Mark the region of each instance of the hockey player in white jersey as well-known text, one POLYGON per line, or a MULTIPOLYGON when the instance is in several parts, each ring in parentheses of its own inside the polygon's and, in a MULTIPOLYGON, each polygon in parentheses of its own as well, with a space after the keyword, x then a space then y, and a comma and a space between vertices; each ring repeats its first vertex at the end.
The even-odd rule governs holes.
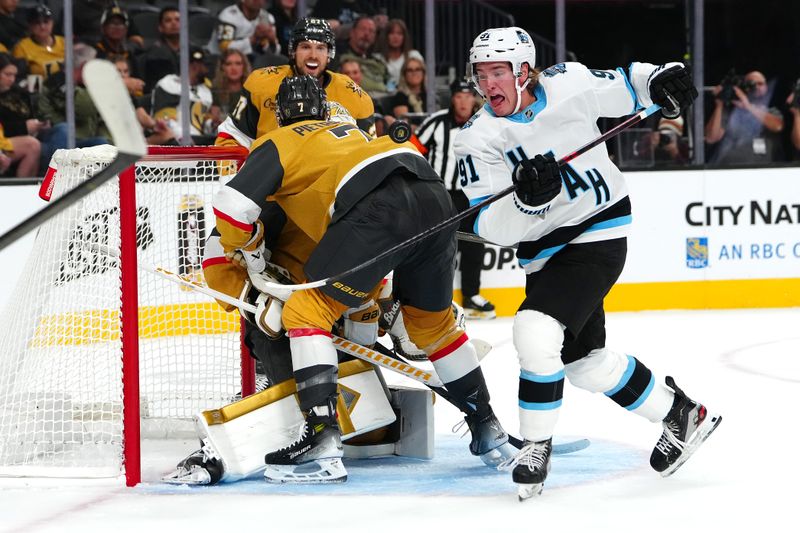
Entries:
POLYGON ((526 296, 515 317, 512 336, 520 362, 519 400, 520 430, 526 446, 508 463, 521 500, 540 493, 550 468, 551 442, 561 403, 565 376, 574 385, 593 392, 601 392, 626 409, 662 425, 664 430, 650 458, 651 466, 665 477, 673 473, 712 432, 722 419, 685 395, 670 376, 662 384, 637 358, 606 348, 603 300, 623 270, 626 254, 626 237, 631 221, 631 206, 623 175, 610 159, 603 143, 561 167, 555 161, 601 135, 596 124, 599 117, 621 117, 657 103, 666 113, 675 114, 689 107, 698 93, 682 63, 656 65, 634 62, 626 69, 592 70, 579 63, 560 63, 540 72, 535 69, 535 49, 529 35, 521 28, 489 28, 473 40, 467 74, 488 103, 457 134, 455 149, 461 183, 472 205, 515 184, 515 192, 482 209, 473 227, 476 234, 500 245, 518 245, 517 259, 526 272, 526 296))

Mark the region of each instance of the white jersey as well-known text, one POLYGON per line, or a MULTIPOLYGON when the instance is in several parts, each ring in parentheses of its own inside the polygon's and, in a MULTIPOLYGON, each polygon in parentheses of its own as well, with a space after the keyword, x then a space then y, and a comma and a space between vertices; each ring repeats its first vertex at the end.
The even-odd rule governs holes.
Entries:
MULTIPOLYGON (((177 74, 170 74, 159 80, 151 94, 151 114, 156 118, 165 120, 177 139, 182 138, 182 131, 180 109, 180 105, 182 90, 182 80, 177 74)), ((190 135, 207 135, 211 132, 204 130, 213 98, 206 79, 203 83, 190 86, 190 135)))
MULTIPOLYGON (((259 10, 259 15, 253 20, 248 19, 242 11, 238 3, 221 9, 218 15, 217 26, 212 35, 207 47, 211 53, 219 55, 222 51, 220 43, 228 43, 226 47, 237 49, 246 55, 250 55, 254 53, 250 38, 253 34, 257 25, 261 23, 274 26, 275 22, 274 16, 263 9, 259 10)), ((276 50, 277 54, 281 50, 276 50)))
MULTIPOLYGON (((472 205, 512 185, 511 173, 521 159, 549 153, 559 159, 600 136, 597 120, 601 117, 618 117, 628 115, 652 104, 648 88, 651 75, 676 63, 659 66, 634 62, 627 72, 620 68, 615 70, 591 70, 579 63, 562 63, 542 71, 534 91, 537 101, 511 116, 497 118, 487 104, 466 123, 456 136, 454 148, 461 184, 472 205)), ((593 242, 626 236, 631 220, 631 211, 626 184, 621 172, 609 159, 605 144, 600 144, 562 167, 561 174, 563 186, 559 195, 548 204, 532 208, 522 203, 513 193, 481 210, 474 227, 475 233, 495 243, 508 246, 519 243, 517 256, 526 273, 538 271, 552 255, 569 243, 593 242)))

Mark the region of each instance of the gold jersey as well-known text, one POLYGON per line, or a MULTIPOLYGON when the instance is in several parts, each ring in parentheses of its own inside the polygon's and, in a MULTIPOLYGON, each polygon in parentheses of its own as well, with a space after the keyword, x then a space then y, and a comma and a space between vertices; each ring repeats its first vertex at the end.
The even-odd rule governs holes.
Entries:
MULTIPOLYGON (((246 277, 245 269, 219 257, 247 245, 254 233, 263 208, 270 202, 276 203, 285 215, 285 224, 278 230, 280 234, 272 250, 272 261, 288 269, 296 281, 304 280, 303 266, 331 224, 336 222, 389 175, 396 171, 405 171, 424 180, 439 181, 439 177, 411 143, 396 143, 388 137, 373 138, 352 124, 321 121, 303 121, 276 130, 255 141, 247 161, 237 175, 214 196, 214 209, 219 240, 216 260, 211 260, 208 248, 204 265, 206 279, 210 286, 225 293, 238 295, 246 277)), ((271 228, 265 226, 265 232, 270 233, 271 228)))
POLYGON ((63 37, 59 36, 53 36, 54 42, 52 46, 46 46, 38 44, 29 37, 24 38, 17 43, 13 49, 13 56, 27 61, 29 68, 29 74, 42 76, 42 78, 46 78, 50 75, 61 70, 65 59, 65 42, 63 37))
MULTIPOLYGON (((278 88, 284 78, 297 75, 292 66, 285 65, 259 69, 251 73, 245 82, 239 101, 229 116, 218 128, 217 145, 229 145, 234 143, 248 147, 252 141, 278 128, 277 118, 275 113, 278 88)), ((368 131, 371 126, 374 109, 373 102, 369 95, 347 76, 326 70, 322 80, 332 114, 336 114, 337 108, 342 108, 357 121, 360 127, 368 131)))

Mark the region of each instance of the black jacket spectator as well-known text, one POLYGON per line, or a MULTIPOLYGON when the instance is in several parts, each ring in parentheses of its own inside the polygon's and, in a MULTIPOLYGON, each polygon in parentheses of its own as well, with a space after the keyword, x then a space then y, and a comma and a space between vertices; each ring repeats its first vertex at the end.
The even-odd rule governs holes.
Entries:
POLYGON ((0 44, 4 45, 9 51, 12 50, 14 45, 21 39, 27 36, 27 24, 24 19, 24 15, 19 9, 9 10, 10 3, 4 0, 0 0, 0 44))

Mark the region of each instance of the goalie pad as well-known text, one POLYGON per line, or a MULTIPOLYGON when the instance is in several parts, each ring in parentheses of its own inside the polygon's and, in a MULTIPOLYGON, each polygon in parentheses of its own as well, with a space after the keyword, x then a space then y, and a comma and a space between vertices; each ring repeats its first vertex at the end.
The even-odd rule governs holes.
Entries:
MULTIPOLYGON (((287 446, 295 441, 304 421, 296 396, 296 386, 293 379, 282 382, 263 391, 221 408, 200 413, 195 418, 198 436, 214 453, 222 463, 224 471, 221 481, 233 481, 253 475, 263 470, 265 454, 287 446)), ((352 360, 339 365, 337 413, 343 441, 393 423, 396 417, 377 374, 372 365, 360 360, 352 360)))
POLYGON ((391 403, 399 415, 396 421, 382 432, 381 438, 371 442, 363 437, 352 439, 344 444, 344 457, 349 458, 365 458, 392 455, 422 459, 432 459, 434 455, 435 434, 434 421, 434 410, 435 394, 429 389, 422 389, 391 386, 390 390, 392 398, 391 403))

